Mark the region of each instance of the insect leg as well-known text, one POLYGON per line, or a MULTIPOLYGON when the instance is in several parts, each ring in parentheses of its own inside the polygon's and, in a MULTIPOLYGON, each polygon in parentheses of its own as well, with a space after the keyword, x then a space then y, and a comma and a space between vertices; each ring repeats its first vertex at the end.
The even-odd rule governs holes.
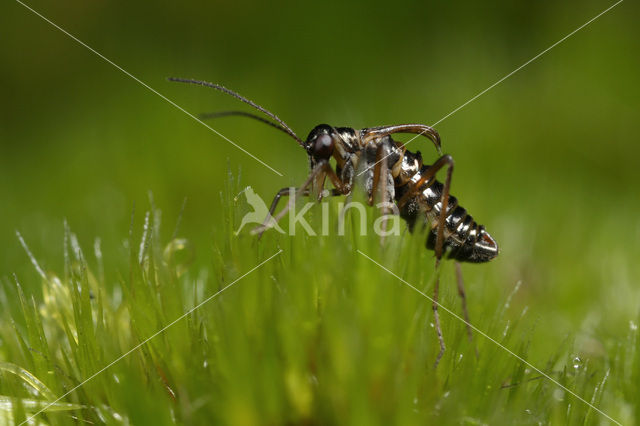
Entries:
POLYGON ((454 166, 453 158, 449 155, 444 155, 431 166, 427 172, 427 174, 435 175, 439 169, 447 165, 447 173, 441 197, 441 210, 437 227, 435 252, 437 260, 440 260, 443 253, 444 235, 444 231, 447 213, 449 199, 452 174, 454 166))
POLYGON ((398 208, 402 208, 408 201, 418 193, 423 185, 429 180, 433 178, 435 173, 431 174, 428 173, 430 168, 422 174, 419 180, 414 183, 412 183, 410 187, 404 195, 400 199, 397 203, 398 204, 398 208))
POLYGON ((438 132, 430 126, 419 124, 406 124, 402 125, 398 125, 374 127, 365 129, 362 132, 362 137, 365 142, 376 139, 396 133, 404 133, 417 134, 418 136, 423 135, 433 142, 439 154, 441 154, 441 141, 438 132))
MULTIPOLYGON (((289 196, 292 188, 294 193, 300 188, 290 187, 285 187, 278 191, 275 196, 270 207, 269 211, 269 215, 273 216, 273 212, 274 213, 280 200, 284 196, 289 196)), ((331 188, 333 189, 329 192, 329 196, 343 195, 344 194, 335 188, 331 188)), ((301 192, 301 196, 309 196, 311 190, 307 189, 301 192)), ((320 201, 323 197, 322 194, 321 192, 319 199, 320 201)))
MULTIPOLYGON (((272 217, 275 211, 280 200, 284 196, 290 196, 290 192, 297 192, 300 188, 290 187, 285 187, 278 191, 273 200, 269 210, 269 213, 260 227, 260 230, 256 232, 258 232, 258 237, 259 239, 267 228, 268 228, 269 218, 272 217)), ((342 195, 344 194, 335 188, 332 188, 329 192, 328 196, 335 196, 342 195)), ((301 192, 301 196, 310 196, 310 190, 306 189, 301 192)), ((324 196, 322 192, 317 200, 320 201, 324 196)))
POLYGON ((439 264, 440 260, 438 257, 436 260, 436 279, 434 289, 432 308, 434 313, 434 323, 440 347, 440 350, 435 361, 434 368, 437 367, 444 353, 446 348, 441 328, 439 315, 438 310, 439 284, 440 284, 439 275, 439 264))
MULTIPOLYGON (((284 196, 289 196, 293 189, 296 193, 300 188, 290 187, 285 187, 278 191, 273 200, 269 210, 269 215, 272 216, 275 211, 280 200, 284 196)), ((307 188, 301 192, 301 196, 309 196, 310 192, 307 188)))
POLYGON ((435 251, 436 258, 435 267, 436 277, 434 289, 433 307, 436 331, 440 345, 440 351, 438 354, 435 365, 437 366, 444 353, 445 346, 440 325, 438 310, 438 298, 440 279, 440 262, 443 254, 444 240, 444 231, 448 205, 451 180, 454 164, 453 158, 448 155, 444 155, 437 160, 433 165, 428 167, 422 174, 421 178, 417 181, 401 199, 397 204, 401 206, 413 195, 419 190, 424 183, 432 179, 439 170, 447 165, 447 173, 440 201, 441 209, 437 224, 435 251))
POLYGON ((377 149, 376 156, 376 163, 374 167, 374 172, 372 188, 372 192, 370 198, 370 204, 374 203, 376 195, 378 191, 378 185, 380 185, 379 191, 381 195, 382 203, 380 210, 382 217, 380 243, 382 245, 386 234, 387 224, 387 216, 389 213, 389 206, 392 202, 392 201, 387 190, 389 170, 387 159, 388 155, 385 150, 383 144, 380 144, 377 149))
MULTIPOLYGON (((308 187, 318 176, 324 170, 324 164, 321 163, 316 166, 309 175, 308 177, 301 187, 297 188, 294 195, 290 200, 285 207, 274 219, 276 224, 285 215, 297 198, 307 192, 308 194, 308 187)), ((284 190, 290 188, 282 188, 273 200, 270 210, 270 214, 260 226, 252 230, 252 233, 261 236, 268 228, 267 224, 269 223, 278 202, 282 195, 280 193, 284 190)))
POLYGON ((448 165, 447 179, 444 186, 442 201, 446 198, 446 201, 448 205, 450 183, 454 162, 450 155, 444 155, 437 160, 433 165, 427 167, 426 170, 422 170, 420 179, 412 184, 408 191, 404 194, 398 202, 398 207, 401 208, 414 196, 418 193, 424 184, 431 181, 439 170, 446 165, 448 165))
MULTIPOLYGON (((441 199, 441 210, 438 225, 435 250, 436 258, 436 283, 433 295, 437 296, 440 277, 439 265, 443 254, 444 232, 449 196, 450 186, 454 164, 453 159, 450 155, 446 155, 437 160, 429 169, 427 173, 431 172, 433 175, 446 164, 447 166, 447 173, 441 199)), ((440 342, 440 350, 436 362, 436 367, 439 362, 444 352, 445 348, 437 312, 437 298, 434 296, 434 313, 437 320, 438 334, 440 342)))
POLYGON ((386 164, 386 156, 384 156, 384 149, 383 144, 378 144, 376 151, 376 158, 373 173, 372 188, 368 200, 370 206, 374 204, 378 189, 378 185, 382 184, 380 191, 383 195, 383 198, 386 191, 386 173, 387 169, 386 164), (384 179, 381 183, 381 176, 384 176, 384 179))
POLYGON ((384 149, 380 149, 379 152, 384 155, 380 161, 381 177, 380 175, 381 182, 380 180, 381 185, 380 190, 382 200, 384 204, 381 207, 381 214, 383 215, 382 226, 381 228, 382 234, 380 238, 380 243, 383 244, 384 238, 386 234, 387 224, 387 215, 389 211, 388 203, 392 203, 392 199, 388 199, 387 186, 388 182, 387 180, 389 169, 388 170, 387 156, 384 151, 384 149))
POLYGON ((334 188, 331 193, 332 196, 339 195, 346 195, 350 193, 351 189, 348 183, 346 183, 341 180, 333 169, 328 163, 324 163, 325 165, 325 171, 326 175, 330 180, 334 186, 334 188))
MULTIPOLYGON (((270 218, 273 217, 275 224, 278 223, 290 209, 292 205, 298 197, 311 195, 308 188, 317 178, 319 182, 324 182, 324 178, 328 175, 336 187, 336 190, 332 191, 329 195, 342 195, 342 185, 339 179, 331 167, 326 161, 317 165, 312 171, 301 187, 297 188, 292 198, 282 210, 274 218, 273 215, 281 196, 290 196, 290 188, 284 188, 279 191, 274 198, 269 211, 269 215, 261 225, 252 230, 252 233, 261 236, 269 227, 270 218)), ((322 197, 322 188, 319 188, 320 192, 318 200, 320 201, 322 197)))
MULTIPOLYGON (((459 262, 455 262, 457 284, 458 286, 458 293, 461 299, 462 308, 467 331, 468 338, 470 343, 473 343, 473 336, 471 327, 470 323, 470 319, 467 307, 466 300, 466 293, 464 287, 464 283, 462 273, 461 266, 459 262)), ((475 353, 477 359, 479 356, 478 349, 474 346, 475 353)))

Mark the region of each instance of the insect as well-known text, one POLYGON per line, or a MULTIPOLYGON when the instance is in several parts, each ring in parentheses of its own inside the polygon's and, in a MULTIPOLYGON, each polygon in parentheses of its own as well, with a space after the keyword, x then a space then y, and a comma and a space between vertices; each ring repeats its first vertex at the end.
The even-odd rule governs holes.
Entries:
MULTIPOLYGON (((325 124, 317 125, 303 142, 279 117, 252 101, 222 86, 204 81, 178 78, 168 80, 205 86, 221 91, 242 101, 274 120, 270 120, 254 114, 242 111, 227 111, 202 115, 202 119, 236 115, 248 117, 265 123, 289 135, 305 150, 308 156, 310 172, 304 183, 295 190, 294 197, 316 195, 319 201, 325 195, 350 195, 357 181, 356 176, 363 175, 364 188, 371 206, 379 196, 384 205, 395 204, 401 218, 405 220, 411 233, 418 223, 428 227, 427 248, 435 251, 437 273, 442 258, 456 259, 458 290, 461 300, 470 340, 472 336, 466 304, 466 299, 459 262, 481 263, 489 261, 498 255, 498 245, 484 227, 475 221, 450 193, 454 161, 450 155, 442 155, 431 165, 424 164, 420 153, 407 150, 403 143, 393 139, 392 135, 402 133, 413 134, 429 138, 441 155, 441 140, 437 131, 429 126, 420 124, 410 124, 374 127, 358 130, 347 127, 335 127, 325 124), (446 176, 443 184, 436 179, 436 173, 446 167, 446 176), (329 192, 323 191, 328 179, 333 187, 329 192)), ((440 347, 436 362, 436 367, 445 350, 438 311, 439 272, 434 285, 433 306, 435 325, 440 347)), ((267 229, 267 220, 272 218, 280 199, 291 194, 290 188, 286 187, 277 193, 271 205, 267 219, 256 231, 261 234, 267 229)), ((290 201, 274 218, 276 223, 286 214, 294 201, 290 201)))

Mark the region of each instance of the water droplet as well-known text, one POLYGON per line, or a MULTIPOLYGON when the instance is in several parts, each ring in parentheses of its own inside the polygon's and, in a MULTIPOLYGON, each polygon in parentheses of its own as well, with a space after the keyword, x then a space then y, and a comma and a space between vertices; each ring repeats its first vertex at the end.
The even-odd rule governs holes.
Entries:
POLYGON ((577 356, 573 358, 573 368, 577 370, 581 368, 582 366, 582 360, 578 357, 577 356))

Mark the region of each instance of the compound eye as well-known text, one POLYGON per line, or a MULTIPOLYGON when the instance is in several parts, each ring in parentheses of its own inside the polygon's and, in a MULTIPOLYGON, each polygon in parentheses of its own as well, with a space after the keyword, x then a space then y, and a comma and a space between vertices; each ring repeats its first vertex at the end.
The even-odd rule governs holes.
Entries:
POLYGON ((333 139, 330 135, 326 134, 322 134, 317 137, 314 143, 313 150, 313 155, 317 158, 328 159, 332 154, 334 146, 333 139))

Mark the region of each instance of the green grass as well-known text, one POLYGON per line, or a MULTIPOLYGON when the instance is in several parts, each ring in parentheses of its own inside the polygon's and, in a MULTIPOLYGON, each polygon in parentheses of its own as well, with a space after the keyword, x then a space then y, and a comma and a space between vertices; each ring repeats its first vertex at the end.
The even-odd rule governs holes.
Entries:
MULTIPOLYGON (((42 409, 33 423, 57 425, 89 422, 112 424, 235 424, 607 424, 609 420, 477 333, 472 344, 467 341, 464 324, 441 310, 447 350, 437 370, 432 367, 438 350, 430 301, 356 252, 360 249, 429 295, 434 281, 433 254, 423 248, 424 235, 392 237, 380 248, 378 237, 357 235, 358 215, 348 216, 347 236, 310 237, 301 232, 292 237, 268 232, 260 242, 247 233, 232 234, 247 207, 234 196, 240 188, 230 180, 222 199, 225 219, 217 226, 207 264, 192 263, 196 249, 187 238, 172 238, 173 226, 160 224, 160 212, 152 205, 146 216, 135 215, 123 252, 101 254, 99 247, 81 248, 71 230, 64 229, 64 270, 42 272, 40 291, 33 295, 22 292, 21 277, 3 279, 0 336, 0 424, 20 423, 42 409), (51 403, 215 293, 219 294, 56 403, 51 403), (128 257, 128 269, 110 270, 108 265, 118 264, 117 256, 128 257), (280 254, 246 276, 240 277, 281 250, 280 254), (104 276, 119 277, 111 283, 104 276)), ((480 290, 491 282, 467 282, 472 324, 623 424, 638 423, 640 350, 637 327, 631 327, 623 339, 603 334, 592 337, 602 343, 604 353, 577 357, 573 336, 567 336, 561 344, 533 351, 531 345, 538 328, 551 326, 543 319, 530 315, 524 304, 514 303, 516 287, 483 295, 480 290)), ((452 262, 444 262, 441 304, 460 313, 452 262)), ((312 223, 317 222, 318 207, 312 211, 312 223)))
MULTIPOLYGON (((298 185, 306 178, 307 155, 291 139, 258 123, 231 118, 212 121, 209 125, 284 175, 277 176, 15 2, 0 2, 0 75, 0 420, 16 423, 47 405, 190 309, 281 249, 281 254, 37 417, 46 424, 124 423, 241 423, 240 416, 263 423, 490 423, 608 424, 606 419, 477 334, 478 360, 458 320, 441 312, 447 351, 437 371, 431 369, 438 349, 429 301, 357 253, 358 248, 430 295, 433 287, 433 254, 423 248, 424 236, 393 238, 383 250, 376 239, 354 235, 313 238, 268 233, 259 244, 249 234, 232 235, 246 206, 234 197, 247 184, 265 199, 284 186, 298 185), (243 171, 242 183, 231 187, 221 201, 226 160, 243 171), (14 231, 20 231, 47 279, 39 276, 14 231), (139 256, 146 211, 151 225, 142 264, 139 256), (189 199, 175 240, 174 230, 184 197, 189 199), (151 190, 162 215, 145 198, 151 190)), ((471 320, 479 328, 624 424, 640 424, 637 330, 640 301, 640 177, 637 114, 640 109, 639 3, 626 0, 437 125, 445 150, 457 161, 451 191, 500 243, 502 254, 488 265, 463 265, 471 320)), ((86 2, 70 8, 68 2, 28 2, 31 7, 193 114, 245 108, 240 102, 211 90, 168 83, 167 76, 195 77, 220 83, 245 95, 282 117, 301 137, 320 122, 357 128, 411 122, 434 123, 611 5, 609 0, 554 2, 414 2, 391 8, 388 0, 360 2, 288 2, 277 7, 265 2, 155 2, 153 9, 141 2, 86 2)), ((442 304, 461 314, 452 263, 443 263, 442 304)), ((421 150, 427 164, 438 158, 431 145, 417 139, 410 150, 421 150)))

